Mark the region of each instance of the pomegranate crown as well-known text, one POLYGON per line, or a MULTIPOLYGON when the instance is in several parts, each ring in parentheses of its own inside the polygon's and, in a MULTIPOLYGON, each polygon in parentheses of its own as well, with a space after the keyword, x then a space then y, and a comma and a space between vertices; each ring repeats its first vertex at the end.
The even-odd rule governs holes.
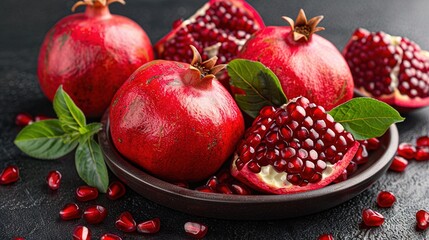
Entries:
POLYGON ((84 5, 86 6, 103 7, 110 5, 111 3, 118 2, 122 4, 125 4, 125 0, 83 0, 76 2, 72 7, 72 12, 74 12, 75 11, 77 7, 84 5))
POLYGON ((215 65, 218 59, 217 55, 203 62, 200 54, 196 48, 194 46, 190 45, 191 48, 193 53, 193 58, 191 62, 191 70, 198 70, 202 79, 209 78, 209 79, 213 79, 217 73, 224 69, 226 66, 226 64, 223 64, 215 65))
POLYGON ((290 25, 293 32, 293 37, 294 41, 299 41, 300 39, 304 39, 305 41, 309 41, 313 33, 320 31, 325 30, 325 28, 317 26, 324 17, 322 15, 314 17, 309 20, 307 20, 307 18, 303 9, 300 9, 299 13, 295 21, 287 16, 283 16, 283 19, 287 21, 290 25))

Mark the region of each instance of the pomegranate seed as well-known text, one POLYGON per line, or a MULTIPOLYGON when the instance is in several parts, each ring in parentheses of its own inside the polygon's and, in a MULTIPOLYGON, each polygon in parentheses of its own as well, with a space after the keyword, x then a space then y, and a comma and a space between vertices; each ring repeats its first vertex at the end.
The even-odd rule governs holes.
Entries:
POLYGON ((418 161, 425 161, 429 160, 429 147, 418 147, 417 151, 415 155, 415 160, 418 161))
POLYGON ((122 240, 122 238, 114 234, 106 233, 108 234, 104 234, 100 239, 101 240, 122 240))
POLYGON ((90 240, 91 238, 91 232, 87 227, 83 226, 78 226, 74 229, 73 234, 73 240, 90 240))
POLYGON ((406 168, 408 164, 408 161, 402 157, 398 156, 395 156, 389 168, 390 170, 398 172, 403 172, 406 168))
POLYGON ((319 240, 334 240, 333 235, 331 234, 323 234, 319 236, 318 239, 319 240))
POLYGON ((143 222, 137 225, 137 231, 141 233, 146 233, 150 234, 157 233, 160 229, 160 219, 158 218, 154 218, 154 219, 143 222))
POLYGON ((58 171, 50 171, 47 176, 46 179, 46 181, 48 185, 51 190, 55 190, 59 189, 61 181, 62 176, 60 172, 58 171))
POLYGON ((31 115, 27 113, 20 113, 16 116, 15 120, 15 124, 20 127, 24 127, 33 123, 33 120, 31 115))
POLYGON ((186 233, 190 236, 195 238, 198 239, 204 238, 204 237, 207 233, 208 229, 206 225, 194 222, 186 222, 184 226, 184 229, 186 233))
POLYGON ((429 224, 429 212, 428 212, 424 210, 419 210, 416 214, 416 219, 417 223, 416 227, 420 230, 426 230, 428 228, 429 224))
POLYGON ((427 146, 429 147, 429 136, 422 136, 418 138, 416 142, 416 144, 418 147, 427 146))
POLYGON ((231 188, 235 194, 242 195, 251 195, 251 191, 246 187, 243 185, 239 183, 233 183, 232 185, 231 183, 231 188))
POLYGON ((376 227, 381 226, 384 222, 384 217, 379 213, 373 210, 369 209, 364 209, 363 213, 362 214, 362 219, 365 225, 369 227, 376 227))
POLYGON ((98 189, 94 187, 86 186, 81 186, 76 189, 76 199, 79 201, 84 202, 96 199, 98 196, 98 189))
POLYGON ((101 222, 106 218, 107 214, 107 208, 106 210, 103 206, 97 205, 93 205, 86 208, 83 215, 86 221, 91 224, 96 224, 101 222))
POLYGON ((60 214, 60 218, 63 220, 68 220, 77 219, 81 218, 81 211, 78 205, 74 203, 68 203, 62 208, 59 214, 60 214))
POLYGON ((43 115, 36 115, 34 119, 36 123, 37 122, 46 120, 53 119, 53 118, 43 115))
POLYGON ((120 198, 125 195, 126 191, 126 189, 124 185, 121 182, 117 181, 113 181, 109 186, 107 193, 107 197, 112 200, 116 200, 120 198))
POLYGON ((384 208, 388 208, 392 206, 396 200, 396 198, 393 193, 386 191, 382 191, 378 194, 377 198, 377 202, 378 206, 384 208))
POLYGON ((13 183, 19 180, 19 171, 18 167, 14 165, 11 165, 7 167, 0 173, 0 183, 1 185, 5 185, 13 183))
POLYGON ((124 232, 134 232, 136 229, 136 223, 133 217, 130 212, 126 211, 126 212, 121 213, 115 223, 116 228, 124 232))
POLYGON ((416 148, 412 145, 408 143, 401 143, 398 148, 397 153, 400 156, 408 160, 413 159, 415 156, 416 152, 416 148))
POLYGON ((12 238, 12 240, 25 240, 25 238, 21 237, 16 237, 12 238))
POLYGON ((372 138, 365 140, 367 141, 366 146, 368 150, 377 150, 381 145, 380 140, 376 138, 372 138))
POLYGON ((216 189, 217 185, 219 184, 219 182, 216 176, 213 176, 207 181, 206 186, 210 187, 212 189, 216 189))
POLYGON ((215 191, 209 187, 204 185, 204 186, 197 187, 195 190, 200 192, 209 193, 215 193, 215 191))

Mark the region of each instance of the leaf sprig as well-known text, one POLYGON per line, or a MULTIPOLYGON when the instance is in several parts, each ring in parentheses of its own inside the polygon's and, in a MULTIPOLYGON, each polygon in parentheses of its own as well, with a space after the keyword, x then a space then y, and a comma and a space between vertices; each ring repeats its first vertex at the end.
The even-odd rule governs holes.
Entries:
POLYGON ((63 89, 60 85, 55 95, 53 103, 54 111, 59 119, 52 119, 36 122, 23 128, 17 136, 14 142, 19 149, 28 155, 35 158, 47 160, 53 160, 64 156, 72 151, 77 147, 75 154, 75 163, 78 174, 88 185, 96 187, 102 192, 106 192, 108 187, 109 181, 107 168, 99 145, 94 139, 94 135, 98 133, 102 128, 102 123, 93 123, 87 124, 85 116, 81 110, 76 105, 67 93, 63 89))

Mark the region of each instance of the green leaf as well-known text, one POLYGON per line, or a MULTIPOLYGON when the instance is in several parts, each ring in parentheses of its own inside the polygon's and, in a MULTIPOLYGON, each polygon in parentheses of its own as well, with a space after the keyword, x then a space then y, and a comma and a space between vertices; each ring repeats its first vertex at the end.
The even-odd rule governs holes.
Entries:
POLYGON ((245 94, 235 94, 235 98, 239 107, 250 116, 255 118, 259 113, 260 110, 265 106, 273 106, 278 107, 288 102, 287 99, 283 91, 277 76, 269 69, 261 63, 242 59, 235 59, 230 62, 227 67, 228 74, 231 79, 231 85, 237 88, 244 90, 245 94))
POLYGON ((79 141, 82 143, 88 141, 92 136, 96 134, 101 130, 102 130, 103 125, 101 123, 95 122, 93 123, 91 123, 85 126, 81 132, 81 136, 79 141), (83 132, 85 133, 82 133, 83 132))
POLYGON ((92 138, 87 141, 78 145, 76 152, 75 159, 75 163, 77 171, 82 180, 86 182, 89 186, 98 187, 99 191, 105 193, 107 190, 109 182, 108 174, 106 165, 104 161, 103 155, 99 145, 92 138))
POLYGON ((72 132, 80 132, 84 128, 86 124, 86 120, 85 116, 82 111, 78 108, 68 94, 63 90, 62 86, 60 86, 57 91, 54 98, 53 105, 55 111, 61 123, 62 128, 67 132, 71 133, 72 132))
POLYGON ((372 98, 355 98, 347 102, 336 107, 329 112, 337 123, 338 122, 342 124, 346 130, 353 134, 356 140, 362 140, 380 136, 384 134, 390 126, 391 124, 404 121, 404 120, 396 110, 387 104, 372 98))
POLYGON ((19 149, 31 157, 42 159, 54 159, 59 158, 69 153, 77 146, 78 142, 76 138, 73 138, 73 135, 64 132, 58 119, 54 119, 36 122, 23 128, 17 136, 14 142, 19 149))

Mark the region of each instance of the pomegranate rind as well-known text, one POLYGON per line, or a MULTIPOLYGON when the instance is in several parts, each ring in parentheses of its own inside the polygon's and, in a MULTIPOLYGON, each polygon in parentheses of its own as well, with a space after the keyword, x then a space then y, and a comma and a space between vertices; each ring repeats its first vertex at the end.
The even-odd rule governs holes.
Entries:
POLYGON ((333 170, 318 183, 309 183, 305 186, 298 186, 290 184, 288 185, 284 184, 282 185, 271 182, 267 182, 261 177, 260 173, 254 173, 247 167, 248 163, 246 163, 242 169, 239 171, 235 163, 238 158, 237 154, 234 155, 233 161, 231 167, 231 175, 255 190, 266 193, 275 194, 291 194, 303 192, 313 190, 319 189, 330 184, 332 182, 344 171, 352 160, 357 151, 359 147, 360 143, 356 141, 353 146, 349 149, 342 159, 336 163, 332 166, 333 170))

